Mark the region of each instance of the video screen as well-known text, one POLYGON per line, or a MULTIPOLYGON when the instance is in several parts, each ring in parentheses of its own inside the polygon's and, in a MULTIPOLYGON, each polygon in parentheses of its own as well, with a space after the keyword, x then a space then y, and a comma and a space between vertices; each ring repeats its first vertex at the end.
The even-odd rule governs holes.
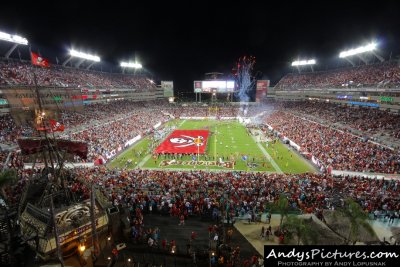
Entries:
POLYGON ((229 93, 234 91, 235 86, 235 82, 233 81, 228 81, 213 80, 209 81, 195 81, 194 84, 194 91, 198 93, 211 93, 216 91, 218 93, 229 93))

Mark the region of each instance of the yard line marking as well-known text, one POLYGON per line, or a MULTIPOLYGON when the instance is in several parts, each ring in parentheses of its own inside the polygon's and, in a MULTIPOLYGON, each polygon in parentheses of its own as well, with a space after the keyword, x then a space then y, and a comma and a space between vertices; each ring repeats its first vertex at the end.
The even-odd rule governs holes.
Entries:
POLYGON ((186 121, 187 120, 183 120, 179 125, 178 128, 180 128, 186 121))
POLYGON ((147 156, 143 158, 141 162, 137 165, 135 166, 137 167, 141 167, 150 159, 151 155, 149 153, 147 156))
POLYGON ((256 141, 255 137, 252 135, 253 140, 255 141, 257 145, 260 149, 264 155, 265 156, 266 156, 269 161, 270 161, 272 165, 279 174, 283 174, 283 172, 280 168, 272 158, 267 151, 263 148, 261 144, 257 142, 256 141))

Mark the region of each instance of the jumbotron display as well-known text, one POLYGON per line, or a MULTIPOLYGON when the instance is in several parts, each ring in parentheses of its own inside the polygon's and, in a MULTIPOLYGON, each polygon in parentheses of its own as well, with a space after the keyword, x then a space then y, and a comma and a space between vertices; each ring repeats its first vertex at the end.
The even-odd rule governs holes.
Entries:
POLYGON ((234 92, 235 87, 235 83, 236 82, 232 81, 210 80, 212 81, 194 81, 194 92, 197 93, 214 93, 212 92, 221 93, 227 93, 234 92))

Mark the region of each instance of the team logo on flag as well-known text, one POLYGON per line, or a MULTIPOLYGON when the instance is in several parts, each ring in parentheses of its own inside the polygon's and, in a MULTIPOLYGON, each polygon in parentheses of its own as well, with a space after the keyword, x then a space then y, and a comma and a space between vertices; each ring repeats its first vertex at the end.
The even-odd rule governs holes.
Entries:
POLYGON ((170 142, 174 144, 180 144, 182 145, 177 145, 174 147, 179 147, 196 146, 203 146, 204 142, 203 143, 204 137, 202 136, 193 137, 185 135, 181 135, 181 137, 176 137, 170 138, 170 142))
POLYGON ((189 154, 193 153, 200 154, 204 154, 207 146, 207 141, 209 134, 209 130, 176 130, 169 135, 157 148, 154 152, 158 154, 161 153, 184 153, 189 154))
POLYGON ((43 67, 50 67, 48 59, 45 58, 41 56, 40 55, 33 52, 31 52, 31 61, 33 65, 35 65, 43 67))
POLYGON ((49 122, 50 122, 51 130, 51 131, 55 132, 56 131, 64 131, 65 127, 64 125, 59 122, 58 122, 54 120, 50 119, 49 122))

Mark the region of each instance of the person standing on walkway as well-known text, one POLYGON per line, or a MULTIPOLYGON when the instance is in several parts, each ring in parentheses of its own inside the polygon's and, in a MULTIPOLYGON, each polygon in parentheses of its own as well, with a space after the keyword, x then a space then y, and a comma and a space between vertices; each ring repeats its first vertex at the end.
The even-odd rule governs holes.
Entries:
POLYGON ((179 225, 180 225, 184 226, 185 224, 185 218, 183 214, 181 214, 180 217, 180 221, 179 225))
POLYGON ((263 225, 261 229, 260 237, 263 239, 265 238, 265 228, 263 225))
POLYGON ((389 218, 389 224, 394 223, 394 220, 396 217, 394 213, 392 213, 389 218))
POLYGON ((265 235, 266 239, 269 240, 269 236, 272 235, 270 228, 270 226, 267 230, 266 228, 265 235))

